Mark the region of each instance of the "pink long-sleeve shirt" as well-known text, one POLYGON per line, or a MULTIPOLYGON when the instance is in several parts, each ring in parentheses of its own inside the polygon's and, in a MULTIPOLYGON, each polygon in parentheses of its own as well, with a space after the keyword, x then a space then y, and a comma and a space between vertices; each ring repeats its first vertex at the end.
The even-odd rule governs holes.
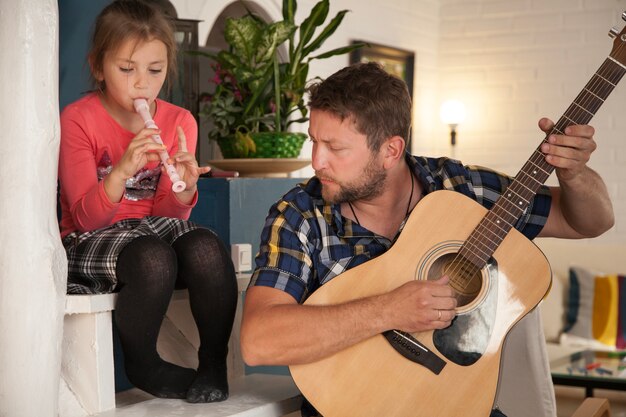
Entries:
MULTIPOLYGON (((122 128, 107 112, 96 94, 92 93, 67 106, 61 114, 61 140, 59 166, 60 193, 62 214, 60 226, 62 238, 74 231, 84 232, 98 229, 128 218, 141 218, 147 216, 160 216, 187 219, 197 200, 197 194, 189 205, 182 204, 171 190, 172 183, 167 174, 161 175, 160 162, 150 162, 133 177, 126 182, 126 191, 120 202, 111 202, 105 193, 102 180, 120 160, 135 134, 122 128)), ((178 152, 177 126, 181 126, 186 136, 188 151, 195 154, 197 135, 197 123, 189 111, 161 100, 157 99, 154 120, 161 130, 160 135, 170 156, 178 152)))

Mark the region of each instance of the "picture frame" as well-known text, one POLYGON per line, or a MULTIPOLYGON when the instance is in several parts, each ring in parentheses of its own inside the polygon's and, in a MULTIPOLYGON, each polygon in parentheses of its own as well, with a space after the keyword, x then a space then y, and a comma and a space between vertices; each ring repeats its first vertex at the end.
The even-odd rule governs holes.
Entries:
POLYGON ((361 62, 378 62, 389 73, 398 77, 406 82, 411 98, 413 95, 413 84, 415 60, 415 53, 410 51, 388 46, 369 42, 361 40, 354 40, 351 44, 364 43, 367 45, 350 52, 350 64, 361 62))

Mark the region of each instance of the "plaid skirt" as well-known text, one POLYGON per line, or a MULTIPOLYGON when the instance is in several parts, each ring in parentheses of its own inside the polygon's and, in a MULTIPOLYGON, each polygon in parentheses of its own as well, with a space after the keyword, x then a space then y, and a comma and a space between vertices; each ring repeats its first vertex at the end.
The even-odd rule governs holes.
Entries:
POLYGON ((73 232, 67 235, 63 240, 68 260, 68 277, 67 290, 68 294, 97 294, 114 292, 117 286, 116 267, 117 259, 119 254, 130 241, 142 236, 156 236, 171 245, 178 237, 200 227, 190 221, 164 217, 149 216, 141 219, 125 219, 104 228, 83 233, 73 232))

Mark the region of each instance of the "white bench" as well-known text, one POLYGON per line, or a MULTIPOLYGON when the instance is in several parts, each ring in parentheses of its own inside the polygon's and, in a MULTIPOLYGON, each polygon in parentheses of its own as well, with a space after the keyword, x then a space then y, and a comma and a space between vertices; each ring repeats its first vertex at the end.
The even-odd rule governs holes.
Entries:
POLYGON ((62 377, 82 407, 87 413, 91 414, 115 408, 115 393, 112 330, 112 312, 115 306, 116 294, 100 294, 98 295, 70 295, 66 297, 63 340, 62 345, 62 377))

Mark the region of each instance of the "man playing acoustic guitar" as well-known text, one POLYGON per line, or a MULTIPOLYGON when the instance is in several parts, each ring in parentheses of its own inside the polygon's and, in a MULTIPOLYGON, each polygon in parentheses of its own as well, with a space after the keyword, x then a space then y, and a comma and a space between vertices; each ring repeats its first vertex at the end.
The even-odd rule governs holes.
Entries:
MULTIPOLYGON (((271 208, 262 233, 260 251, 245 302, 241 336, 242 354, 248 365, 298 365, 318 362, 371 339, 385 346, 394 356, 387 361, 403 360, 379 334, 396 329, 398 335, 450 328, 456 321, 458 299, 450 274, 441 274, 433 279, 410 279, 385 291, 361 292, 362 273, 338 289, 356 295, 341 302, 303 304, 313 293, 322 291, 336 276, 338 285, 344 278, 338 275, 375 259, 400 244, 400 234, 411 233, 407 238, 417 243, 426 238, 435 224, 425 221, 409 232, 409 215, 437 196, 440 190, 452 190, 490 210, 514 179, 484 168, 465 166, 452 159, 410 156, 405 149, 411 123, 411 98, 404 82, 386 73, 378 64, 355 64, 310 87, 310 137, 313 143, 312 163, 316 176, 294 188, 271 208)), ((603 180, 585 164, 596 147, 591 125, 571 125, 561 134, 550 134, 540 148, 540 159, 555 168, 560 187, 540 186, 513 227, 528 239, 536 237, 586 238, 600 235, 615 224, 612 206, 603 180)), ((515 325, 505 338, 497 397, 487 398, 489 408, 498 407, 491 415, 505 415, 510 401, 522 402, 529 417, 556 416, 555 403, 538 311, 534 309, 515 325)), ((419 399, 411 398, 414 412, 382 413, 377 415, 445 416, 428 404, 428 393, 419 399)), ((467 224, 461 206, 443 204, 437 211, 467 224)), ((322 407, 308 398, 326 417, 373 414, 339 412, 339 405, 322 407)), ((372 356, 360 375, 352 375, 346 386, 360 383, 377 358, 372 356)), ((377 272, 374 282, 384 282, 399 273, 389 269, 377 272)), ((478 398, 484 382, 480 377, 469 388, 478 398)), ((435 352, 447 364, 441 372, 442 378, 455 361, 435 352)), ((554 123, 542 118, 538 127, 549 133, 554 123)), ((377 380, 365 382, 384 392, 386 381, 377 380)), ((358 401, 373 404, 376 400, 365 393, 358 401)), ((316 415, 311 406, 304 406, 302 415, 316 415)), ((340 388, 329 396, 341 400, 344 390, 340 388)), ((319 383, 322 396, 333 386, 319 383)), ((531 282, 536 277, 526 275, 522 281, 531 282)), ((437 377, 434 372, 423 370, 430 377, 437 377)), ((425 369, 407 360, 417 370, 425 369)), ((452 397, 454 386, 446 387, 452 397)), ((470 410, 464 416, 478 415, 470 410)))

